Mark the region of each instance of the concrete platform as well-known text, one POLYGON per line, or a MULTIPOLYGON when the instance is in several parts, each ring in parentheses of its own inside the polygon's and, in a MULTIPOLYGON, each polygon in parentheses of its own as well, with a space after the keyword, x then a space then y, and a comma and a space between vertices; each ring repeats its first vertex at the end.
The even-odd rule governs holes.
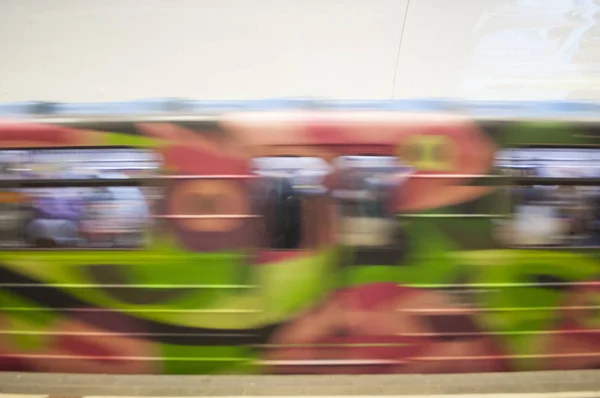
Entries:
POLYGON ((367 397, 380 396, 467 395, 478 396, 492 394, 508 394, 508 396, 570 398, 600 398, 600 370, 582 371, 493 373, 481 374, 424 375, 296 376, 130 376, 14 373, 0 373, 0 398, 9 398, 16 394, 36 395, 41 397, 54 396, 85 397, 94 396, 165 396, 172 397, 195 396, 224 396, 228 397, 251 396, 356 396, 367 397))

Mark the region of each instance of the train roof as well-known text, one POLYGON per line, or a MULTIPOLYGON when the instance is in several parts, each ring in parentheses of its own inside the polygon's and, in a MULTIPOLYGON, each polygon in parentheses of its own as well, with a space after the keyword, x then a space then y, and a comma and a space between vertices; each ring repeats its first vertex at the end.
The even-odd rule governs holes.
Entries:
POLYGON ((91 103, 18 102, 0 104, 0 118, 54 123, 84 120, 93 120, 98 122, 118 119, 123 120, 208 120, 216 118, 225 113, 268 112, 292 111, 296 110, 340 112, 347 111, 434 113, 457 114, 479 120, 561 120, 579 122, 600 122, 600 102, 582 101, 478 101, 439 99, 358 100, 296 99, 274 99, 239 101, 216 101, 172 99, 152 99, 135 101, 91 103))

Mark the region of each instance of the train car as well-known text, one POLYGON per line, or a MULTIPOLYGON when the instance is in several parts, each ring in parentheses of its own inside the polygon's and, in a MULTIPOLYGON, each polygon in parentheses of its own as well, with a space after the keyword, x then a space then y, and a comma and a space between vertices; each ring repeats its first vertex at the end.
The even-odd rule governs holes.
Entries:
POLYGON ((2 174, 0 196, 0 371, 136 374, 370 374, 490 372, 597 368, 600 364, 600 146, 600 120, 594 114, 551 113, 531 116, 515 105, 515 111, 493 116, 459 111, 399 109, 281 109, 99 116, 30 115, 0 123, 0 159, 2 174))

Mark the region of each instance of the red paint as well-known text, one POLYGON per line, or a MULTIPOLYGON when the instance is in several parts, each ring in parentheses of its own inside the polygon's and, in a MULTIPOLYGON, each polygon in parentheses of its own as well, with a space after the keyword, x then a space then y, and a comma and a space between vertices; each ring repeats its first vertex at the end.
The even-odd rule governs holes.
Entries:
POLYGON ((370 310, 383 304, 390 303, 410 293, 412 289, 399 286, 397 283, 389 282, 381 282, 362 285, 354 287, 346 288, 338 292, 337 295, 344 303, 347 308, 353 310, 370 310))
POLYGON ((19 358, 19 355, 0 354, 0 371, 15 372, 27 372, 31 371, 31 367, 27 366, 26 360, 19 358))
POLYGON ((110 336, 95 337, 82 335, 80 336, 63 334, 58 339, 56 346, 57 349, 64 352, 71 353, 75 356, 79 357, 82 356, 90 360, 105 362, 118 362, 123 360, 120 353, 113 347, 102 343, 102 339, 110 339, 110 336))
POLYGON ((221 175, 225 174, 240 175, 247 175, 249 171, 246 159, 239 159, 225 154, 199 147, 179 145, 173 145, 165 148, 162 152, 165 161, 168 167, 179 173, 184 174, 191 175, 195 174, 200 175, 221 175))
POLYGON ((16 124, 8 124, 0 125, 0 142, 7 143, 11 142, 26 143, 37 143, 42 147, 44 144, 57 146, 62 145, 81 145, 84 141, 83 136, 90 133, 58 126, 14 123, 16 124))

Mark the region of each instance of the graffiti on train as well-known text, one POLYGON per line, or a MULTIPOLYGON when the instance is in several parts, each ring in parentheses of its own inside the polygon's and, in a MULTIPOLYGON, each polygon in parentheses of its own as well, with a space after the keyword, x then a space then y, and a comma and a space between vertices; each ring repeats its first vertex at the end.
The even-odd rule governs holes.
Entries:
POLYGON ((491 125, 450 117, 404 116, 347 121, 315 115, 313 119, 274 117, 222 118, 211 121, 159 123, 140 121, 121 126, 123 132, 110 132, 114 127, 24 123, 0 125, 0 156, 2 184, 0 195, 0 371, 144 374, 307 374, 446 373, 597 368, 600 363, 600 264, 596 248, 600 246, 600 188, 591 183, 600 169, 592 134, 598 127, 513 124, 491 125), (509 175, 507 186, 475 184, 478 176, 509 175), (558 181, 540 185, 511 184, 510 179, 524 175, 558 181), (578 183, 564 185, 565 175, 578 183))

